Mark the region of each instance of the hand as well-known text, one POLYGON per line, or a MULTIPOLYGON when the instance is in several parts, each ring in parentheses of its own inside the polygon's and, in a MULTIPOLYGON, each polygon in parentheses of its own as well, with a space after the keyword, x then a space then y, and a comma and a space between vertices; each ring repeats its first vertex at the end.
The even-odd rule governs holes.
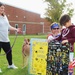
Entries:
POLYGON ((17 28, 17 32, 22 32, 21 29, 22 28, 17 28))
POLYGON ((62 43, 63 44, 68 42, 68 40, 63 40, 62 43))
POLYGON ((47 40, 48 44, 50 41, 51 40, 47 40))

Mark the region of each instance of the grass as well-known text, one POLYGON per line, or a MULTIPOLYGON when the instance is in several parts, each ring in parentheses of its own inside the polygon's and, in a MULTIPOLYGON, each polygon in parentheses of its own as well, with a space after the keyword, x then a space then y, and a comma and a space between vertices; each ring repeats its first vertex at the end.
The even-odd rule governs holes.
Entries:
MULTIPOLYGON (((22 69, 22 45, 25 37, 26 38, 30 38, 28 39, 33 38, 45 38, 48 36, 46 35, 27 35, 23 36, 17 36, 16 42, 15 43, 13 47, 12 53, 13 59, 14 64, 19 67, 17 68, 19 69, 13 70, 15 69, 9 69, 7 68, 8 64, 6 58, 6 56, 5 55, 1 56, 0 57, 0 67, 2 70, 3 71, 0 75, 29 75, 28 72, 28 67, 22 69)), ((15 37, 16 36, 9 36, 10 38, 11 46, 13 44, 15 37)), ((4 54, 3 50, 1 53, 4 54)))
MULTIPOLYGON (((28 39, 33 38, 46 38, 47 35, 26 35, 24 36, 17 36, 16 42, 15 43, 13 47, 12 53, 13 59, 14 64, 19 67, 17 68, 19 69, 13 70, 15 69, 9 69, 7 68, 8 64, 6 58, 6 56, 5 55, 1 56, 0 57, 0 67, 2 70, 3 71, 0 75, 29 75, 28 72, 28 67, 22 69, 22 45, 25 37, 26 38, 30 38, 28 39)), ((9 36, 11 44, 12 45, 14 41, 15 37, 16 36, 9 36)), ((5 54, 4 53, 2 49, 1 54, 5 54)))

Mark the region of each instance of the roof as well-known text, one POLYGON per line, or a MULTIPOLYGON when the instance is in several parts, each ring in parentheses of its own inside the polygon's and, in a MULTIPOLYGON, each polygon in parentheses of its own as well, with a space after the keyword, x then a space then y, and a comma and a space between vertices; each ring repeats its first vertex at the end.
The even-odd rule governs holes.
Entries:
POLYGON ((10 3, 1 2, 4 3, 6 5, 11 6, 17 8, 28 11, 33 13, 37 14, 41 15, 40 14, 32 11, 26 9, 18 6, 14 6, 13 4, 8 4, 10 3))

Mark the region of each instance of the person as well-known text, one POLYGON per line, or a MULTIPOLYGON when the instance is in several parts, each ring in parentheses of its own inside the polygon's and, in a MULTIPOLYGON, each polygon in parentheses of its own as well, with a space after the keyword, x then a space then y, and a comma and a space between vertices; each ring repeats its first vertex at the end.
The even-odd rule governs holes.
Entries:
POLYGON ((55 39, 55 38, 59 37, 60 33, 61 35, 60 28, 60 27, 58 23, 54 22, 55 23, 52 23, 50 27, 51 32, 52 33, 47 36, 48 42, 51 40, 55 39))
POLYGON ((62 29, 60 37, 57 39, 60 40, 61 39, 62 40, 62 44, 64 44, 68 42, 70 43, 70 55, 69 59, 70 57, 70 62, 74 61, 73 60, 74 54, 74 49, 75 35, 75 24, 74 26, 71 22, 71 19, 69 15, 67 14, 63 15, 60 19, 60 24, 61 26, 65 26, 67 28, 62 29))
POLYGON ((60 19, 59 21, 61 26, 65 26, 67 28, 62 29, 61 34, 58 38, 54 39, 59 41, 62 40, 62 44, 69 43, 70 45, 69 58, 69 63, 68 69, 70 70, 70 66, 69 68, 70 65, 73 66, 73 65, 69 64, 72 63, 74 59, 74 49, 75 35, 75 25, 73 25, 73 22, 72 24, 71 19, 69 15, 68 14, 64 14, 60 19))
MULTIPOLYGON (((6 15, 5 14, 5 8, 4 4, 0 2, 0 51, 1 49, 2 48, 6 54, 6 58, 8 62, 8 68, 18 69, 16 68, 19 68, 15 66, 12 61, 12 50, 10 45, 10 41, 8 35, 8 31, 11 30, 19 32, 21 32, 21 28, 17 28, 17 29, 14 27, 13 27, 10 25, 6 15)), ((0 68, 0 72, 3 72, 1 70, 0 68)))

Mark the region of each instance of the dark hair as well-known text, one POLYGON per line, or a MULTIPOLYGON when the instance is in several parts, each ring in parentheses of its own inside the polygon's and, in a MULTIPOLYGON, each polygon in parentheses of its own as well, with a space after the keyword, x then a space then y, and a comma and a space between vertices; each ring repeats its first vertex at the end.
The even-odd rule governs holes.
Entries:
MULTIPOLYGON (((1 1, 0 4, 0 8, 3 4, 4 5, 1 1)), ((3 12, 1 15, 4 16, 3 12)))
POLYGON ((70 20, 71 20, 70 16, 66 14, 62 16, 59 21, 60 23, 60 25, 65 25, 65 23, 69 21, 70 20))
POLYGON ((0 8, 3 4, 4 5, 1 1, 0 4, 0 8))

